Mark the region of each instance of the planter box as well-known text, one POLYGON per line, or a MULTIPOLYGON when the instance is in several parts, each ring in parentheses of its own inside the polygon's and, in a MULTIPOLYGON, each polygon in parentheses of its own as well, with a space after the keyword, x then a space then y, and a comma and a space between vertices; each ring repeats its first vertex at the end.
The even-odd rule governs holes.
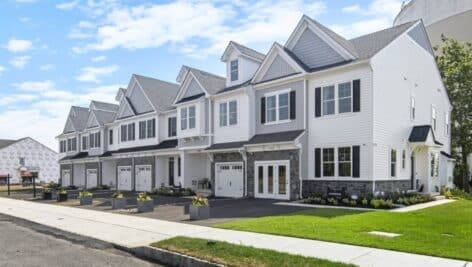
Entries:
POLYGON ((153 200, 149 200, 147 201, 137 201, 138 212, 142 213, 143 212, 150 212, 154 211, 154 202, 153 200))
POLYGON ((92 205, 93 199, 91 196, 86 196, 88 197, 83 197, 79 198, 80 200, 80 204, 81 206, 86 205, 92 205))
POLYGON ((59 202, 63 202, 68 200, 68 194, 57 194, 57 201, 59 202))
POLYGON ((42 195, 43 200, 52 200, 53 196, 53 193, 51 192, 43 192, 42 195))
POLYGON ((122 209, 126 208, 127 200, 126 198, 112 198, 111 202, 112 204, 112 209, 122 209))
POLYGON ((190 216, 190 220, 199 220, 208 219, 210 216, 210 207, 208 206, 198 206, 190 205, 189 210, 190 216))

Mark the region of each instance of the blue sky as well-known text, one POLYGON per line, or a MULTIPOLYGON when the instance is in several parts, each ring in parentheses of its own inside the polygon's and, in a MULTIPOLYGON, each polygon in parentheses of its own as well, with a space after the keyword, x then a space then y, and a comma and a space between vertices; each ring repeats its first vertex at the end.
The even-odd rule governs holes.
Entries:
POLYGON ((303 13, 310 16, 344 36, 350 38, 385 28, 390 26, 401 5, 401 0, 294 1, 280 0, 267 1, 221 0, 214 1, 196 0, 167 1, 119 0, 5 0, 0 2, 2 32, 0 30, 0 139, 30 136, 57 150, 55 136, 61 132, 71 105, 87 106, 91 99, 113 102, 117 88, 126 86, 132 74, 136 73, 174 82, 182 63, 222 75, 224 74, 224 66, 219 59, 230 39, 266 53, 273 42, 284 43, 303 13))

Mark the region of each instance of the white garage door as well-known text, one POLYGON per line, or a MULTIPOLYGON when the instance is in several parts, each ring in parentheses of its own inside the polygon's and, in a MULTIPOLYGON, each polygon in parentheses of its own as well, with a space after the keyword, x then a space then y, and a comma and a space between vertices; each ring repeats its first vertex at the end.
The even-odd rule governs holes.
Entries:
POLYGON ((97 169, 87 169, 86 174, 86 187, 89 189, 94 188, 98 186, 98 176, 97 169))
POLYGON ((63 187, 67 187, 70 186, 71 182, 71 171, 69 169, 66 169, 62 170, 62 180, 61 182, 63 187))
POLYGON ((152 176, 151 165, 137 165, 136 168, 136 191, 145 191, 150 192, 152 188, 152 176))
POLYGON ((225 197, 243 197, 244 191, 244 178, 243 163, 219 163, 215 164, 216 181, 215 194, 216 196, 225 197))
POLYGON ((119 166, 118 169, 118 190, 123 190, 130 191, 132 190, 131 175, 131 167, 129 166, 119 166))

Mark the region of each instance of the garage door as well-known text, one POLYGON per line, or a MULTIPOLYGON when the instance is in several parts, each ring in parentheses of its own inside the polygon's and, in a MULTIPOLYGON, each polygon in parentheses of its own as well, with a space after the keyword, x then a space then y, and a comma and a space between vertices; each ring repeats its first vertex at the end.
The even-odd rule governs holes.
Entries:
POLYGON ((131 175, 131 167, 129 166, 119 166, 118 169, 118 190, 123 190, 130 191, 132 190, 131 175))
POLYGON ((61 182, 63 187, 67 187, 71 185, 71 171, 69 169, 65 169, 63 170, 62 171, 62 180, 61 182))
POLYGON ((96 188, 98 185, 98 176, 97 169, 87 169, 86 174, 86 186, 88 189, 92 188, 96 188))
POLYGON ((136 191, 145 191, 150 192, 152 188, 152 173, 151 169, 152 169, 151 165, 140 165, 136 166, 136 191))
POLYGON ((243 163, 219 163, 215 164, 216 182, 215 195, 222 197, 243 197, 244 191, 244 178, 243 163))

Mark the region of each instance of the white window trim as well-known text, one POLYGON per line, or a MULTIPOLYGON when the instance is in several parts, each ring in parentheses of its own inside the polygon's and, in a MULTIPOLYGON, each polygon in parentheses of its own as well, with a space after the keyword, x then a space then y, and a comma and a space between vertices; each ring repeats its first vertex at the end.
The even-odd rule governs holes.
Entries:
POLYGON ((235 99, 231 99, 223 102, 219 102, 218 105, 218 127, 221 128, 229 128, 237 126, 239 123, 239 101, 235 99), (230 124, 230 102, 236 102, 236 123, 234 124, 230 124), (221 113, 220 105, 225 105, 226 107, 226 125, 221 125, 221 113))
MULTIPOLYGON (((328 83, 318 86, 316 86, 321 88, 321 115, 320 117, 316 117, 316 119, 319 119, 335 117, 340 116, 338 117, 343 117, 347 116, 348 117, 352 116, 356 113, 359 113, 353 111, 354 105, 353 85, 353 81, 356 79, 354 77, 353 79, 343 80, 336 82, 328 83), (352 111, 348 112, 339 113, 339 85, 345 83, 350 83, 351 85, 350 89, 351 91, 351 110, 352 111), (334 86, 334 113, 332 114, 325 115, 324 112, 324 100, 323 96, 324 96, 323 88, 325 87, 329 87, 330 86, 334 86)), ((346 98, 348 97, 342 97, 344 98, 342 99, 346 98)))
POLYGON ((266 121, 264 125, 271 125, 287 123, 292 121, 292 119, 290 119, 290 107, 291 109, 290 102, 290 92, 293 90, 290 88, 286 89, 280 90, 273 92, 269 92, 263 95, 263 96, 266 100, 265 115, 266 121), (279 95, 281 95, 282 94, 288 94, 288 119, 280 120, 279 119, 279 95), (269 122, 267 121, 268 119, 267 98, 274 96, 275 96, 276 102, 275 106, 276 114, 276 120, 274 121, 269 122))
POLYGON ((337 177, 346 178, 353 178, 353 151, 352 146, 340 146, 336 147, 336 159, 335 157, 336 167, 335 174, 337 174, 337 177), (338 155, 340 147, 341 148, 349 148, 350 161, 342 161, 342 163, 346 163, 349 162, 350 164, 350 176, 340 176, 339 173, 339 164, 341 163, 339 160, 339 155, 338 155))
MULTIPOLYGON (((331 147, 322 147, 321 150, 321 177, 324 178, 335 179, 337 176, 337 159, 336 161, 337 153, 337 147, 333 146, 329 146, 331 147), (325 164, 324 157, 324 149, 333 149, 333 157, 334 171, 333 176, 324 176, 324 162, 325 164)), ((331 163, 330 161, 329 163, 331 163)))
POLYGON ((177 135, 177 116, 170 116, 168 117, 167 118, 167 137, 169 138, 176 137, 177 135), (171 130, 171 123, 170 125, 169 120, 172 120, 173 117, 175 120, 175 135, 169 135, 169 132, 173 132, 171 130))
POLYGON ((342 114, 346 114, 353 113, 353 100, 354 102, 353 95, 353 82, 351 79, 350 81, 340 82, 335 86, 335 114, 339 115, 342 114), (350 85, 350 97, 339 97, 339 84, 349 83, 350 85), (340 112, 340 107, 339 103, 341 99, 346 99, 349 98, 351 99, 350 104, 350 111, 348 112, 340 112))
POLYGON ((395 148, 389 147, 388 153, 389 157, 388 173, 388 177, 393 178, 399 177, 398 176, 398 150, 395 148), (395 152, 395 159, 396 157, 395 164, 395 175, 393 176, 392 177, 391 168, 393 162, 392 161, 392 153, 393 149, 395 152))
POLYGON ((240 72, 240 63, 238 58, 234 59, 229 61, 229 76, 231 77, 229 77, 231 82, 235 82, 239 80, 240 72), (232 67, 232 62, 233 62, 235 61, 237 62, 236 75, 237 76, 235 80, 232 79, 232 72, 233 74, 232 67))

